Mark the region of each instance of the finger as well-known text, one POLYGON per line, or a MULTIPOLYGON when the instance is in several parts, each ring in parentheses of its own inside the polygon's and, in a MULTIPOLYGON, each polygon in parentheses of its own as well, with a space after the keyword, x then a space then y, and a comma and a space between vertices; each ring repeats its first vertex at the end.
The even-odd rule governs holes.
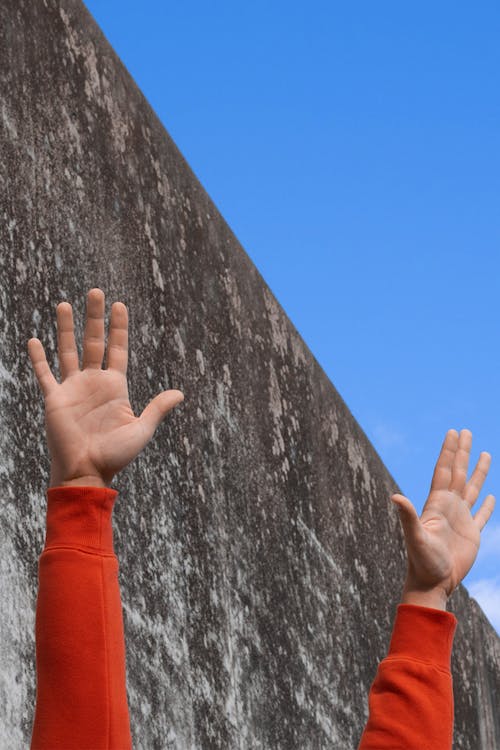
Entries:
POLYGON ((446 434, 438 460, 436 464, 432 479, 430 492, 438 490, 448 490, 449 488, 452 476, 452 467, 458 444, 458 434, 456 430, 450 429, 446 434))
POLYGON ((104 341, 104 315, 105 301, 104 292, 98 288, 94 288, 89 291, 87 298, 87 317, 84 335, 82 368, 101 369, 105 346, 104 341))
POLYGON ((61 302, 56 306, 57 328, 58 356, 60 373, 62 382, 71 374, 79 370, 79 357, 75 341, 73 316, 71 303, 66 302, 61 302))
POLYGON ((399 514, 400 520, 407 542, 416 541, 422 538, 422 525, 417 512, 411 501, 405 496, 397 493, 391 496, 391 500, 397 507, 399 514))
POLYGON ((478 497, 483 485, 490 467, 491 461, 491 456, 488 452, 482 451, 475 469, 470 479, 465 488, 463 496, 471 509, 478 497))
POLYGON ((476 513, 473 518, 474 522, 478 525, 480 532, 484 527, 491 515, 495 506, 495 497, 490 493, 485 499, 480 509, 476 513))
POLYGON ((157 428, 168 412, 178 404, 184 400, 184 395, 181 391, 173 389, 163 392, 154 398, 144 409, 139 418, 143 424, 145 433, 149 442, 157 428))
POLYGON ((45 399, 58 385, 57 381, 52 373, 48 364, 43 346, 39 339, 35 338, 31 338, 28 342, 28 351, 36 377, 45 399))
POLYGON ((124 303, 120 302, 115 302, 112 306, 107 348, 106 365, 106 369, 112 368, 121 372, 126 376, 128 361, 128 310, 124 303))
POLYGON ((464 429, 460 432, 458 447, 452 466, 452 475, 449 489, 456 492, 461 496, 463 496, 467 479, 468 466, 470 453, 472 442, 472 434, 470 430, 464 429))

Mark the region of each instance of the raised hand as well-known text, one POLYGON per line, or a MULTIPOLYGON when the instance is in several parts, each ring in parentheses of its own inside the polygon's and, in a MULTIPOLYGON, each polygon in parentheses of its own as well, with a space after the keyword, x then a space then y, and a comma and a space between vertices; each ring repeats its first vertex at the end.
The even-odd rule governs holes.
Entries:
POLYGON ((408 570, 405 589, 411 591, 441 591, 444 597, 448 598, 471 568, 476 558, 480 544, 480 533, 493 512, 496 500, 492 494, 487 495, 481 506, 472 517, 471 510, 479 495, 491 463, 491 454, 482 452, 471 478, 467 482, 467 473, 473 433, 465 429, 458 434, 456 430, 448 430, 433 475, 430 492, 420 518, 410 500, 403 495, 395 494, 391 498, 398 508, 407 546, 408 570))
POLYGON ((137 456, 152 438, 156 429, 169 411, 185 398, 180 390, 166 390, 151 400, 139 417, 135 417, 129 401, 126 375, 128 360, 128 310, 122 302, 115 302, 112 307, 105 369, 101 369, 105 346, 104 329, 105 296, 102 290, 95 288, 89 291, 87 299, 87 317, 84 335, 82 369, 80 369, 74 334, 72 307, 68 302, 61 302, 56 308, 57 322, 58 356, 61 374, 61 384, 57 382, 48 365, 43 345, 37 337, 28 340, 28 350, 34 371, 45 399, 45 419, 48 446, 51 457, 51 471, 50 486, 61 486, 71 484, 109 486, 114 476, 137 456))

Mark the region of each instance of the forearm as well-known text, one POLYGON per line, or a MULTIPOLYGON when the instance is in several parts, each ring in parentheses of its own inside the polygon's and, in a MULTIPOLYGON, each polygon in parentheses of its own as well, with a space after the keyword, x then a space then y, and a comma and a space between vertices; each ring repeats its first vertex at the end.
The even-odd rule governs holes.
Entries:
POLYGON ((66 750, 86 748, 97 750, 126 750, 131 747, 130 727, 126 691, 125 648, 121 602, 118 578, 119 565, 113 549, 111 520, 113 504, 118 493, 112 489, 87 486, 50 487, 48 491, 46 542, 39 560, 39 585, 35 625, 36 645, 37 691, 31 750, 66 750))
POLYGON ((446 610, 447 597, 443 589, 436 587, 430 589, 420 586, 407 577, 402 593, 401 600, 401 604, 411 604, 435 609, 446 610))
MULTIPOLYGON (((404 601, 398 606, 388 653, 380 663, 369 693, 369 717, 357 750, 380 750, 384 748, 404 748, 408 750, 419 750, 423 747, 438 750, 451 750, 452 742, 454 714, 452 677, 450 667, 452 646, 457 620, 452 613, 446 612, 435 592, 426 599, 422 591, 416 591, 422 603, 417 604, 413 601, 404 601)), ((403 592, 403 599, 412 599, 410 590, 403 592)))

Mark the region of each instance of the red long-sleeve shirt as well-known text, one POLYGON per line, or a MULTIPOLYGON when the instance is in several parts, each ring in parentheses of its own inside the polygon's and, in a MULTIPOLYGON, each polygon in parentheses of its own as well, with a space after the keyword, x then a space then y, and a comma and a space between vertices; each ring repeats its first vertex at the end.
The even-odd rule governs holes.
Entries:
MULTIPOLYGON (((39 559, 39 585, 35 623, 37 685, 36 706, 30 750, 132 750, 126 686, 125 646, 117 558, 114 552, 112 532, 112 512, 118 491, 108 488, 70 486, 49 488, 47 492, 47 520, 45 546, 39 559)), ((450 750, 452 745, 453 719, 453 694, 450 667, 451 653, 457 621, 454 615, 445 611, 413 605, 399 604, 397 610, 388 656, 380 663, 369 693, 369 717, 357 750, 450 750)))

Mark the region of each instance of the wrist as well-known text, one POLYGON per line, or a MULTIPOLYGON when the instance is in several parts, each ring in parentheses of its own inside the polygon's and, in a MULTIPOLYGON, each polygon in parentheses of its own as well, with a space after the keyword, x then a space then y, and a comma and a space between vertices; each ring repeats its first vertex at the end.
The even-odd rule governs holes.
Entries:
POLYGON ((101 477, 94 475, 89 475, 67 479, 62 479, 56 473, 51 473, 49 485, 49 488, 57 487, 78 486, 110 487, 110 484, 106 483, 101 477))
POLYGON ((437 609, 446 610, 446 606, 448 597, 443 587, 438 586, 431 588, 426 588, 407 580, 404 586, 401 598, 401 604, 410 604, 437 609))
POLYGON ((74 547, 79 547, 86 551, 91 551, 101 554, 114 554, 113 545, 112 512, 118 491, 111 488, 102 488, 98 486, 71 486, 59 486, 47 489, 46 536, 44 550, 59 546, 74 547))

